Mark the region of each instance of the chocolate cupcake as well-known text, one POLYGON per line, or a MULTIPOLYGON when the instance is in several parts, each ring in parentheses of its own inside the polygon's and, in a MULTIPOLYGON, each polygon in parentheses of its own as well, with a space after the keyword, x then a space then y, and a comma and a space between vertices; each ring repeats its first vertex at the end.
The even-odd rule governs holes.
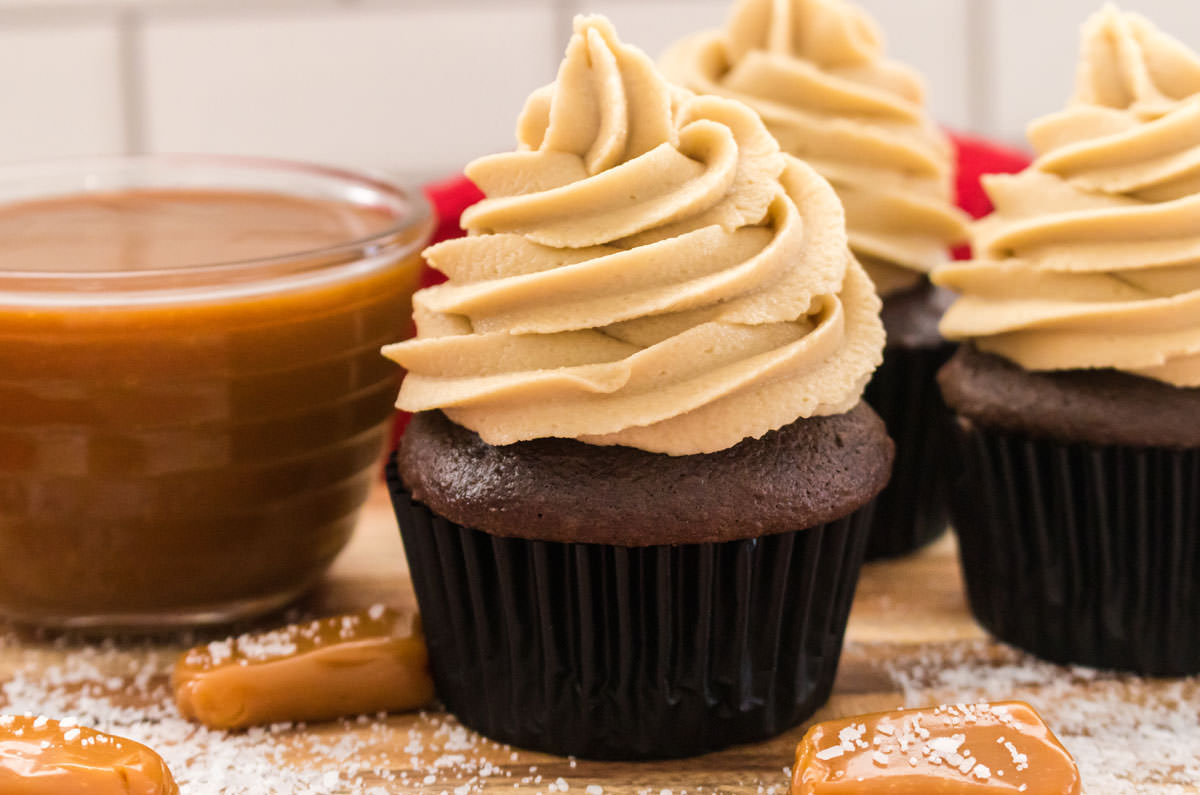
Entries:
POLYGON ((842 209, 828 185, 802 162, 783 154, 752 110, 732 100, 695 96, 666 82, 643 53, 619 42, 607 20, 580 17, 555 83, 532 94, 518 125, 519 151, 477 159, 466 171, 488 197, 462 215, 470 236, 427 249, 427 260, 450 279, 415 298, 418 338, 384 350, 408 371, 397 405, 415 414, 388 477, 422 612, 439 696, 463 722, 488 736, 525 747, 595 758, 677 757, 768 736, 798 723, 823 703, 830 691, 862 554, 871 502, 888 478, 893 449, 881 422, 859 398, 884 345, 878 298, 847 245, 842 209))
POLYGON ((675 44, 661 60, 666 75, 698 93, 732 97, 755 108, 784 151, 802 158, 832 184, 845 208, 850 245, 883 297, 887 343, 883 363, 866 389, 865 399, 881 414, 898 448, 894 479, 880 497, 866 555, 870 559, 905 554, 936 538, 946 528, 945 471, 939 467, 949 421, 933 376, 954 349, 938 333, 936 324, 950 297, 930 284, 926 274, 949 259, 950 248, 966 239, 965 216, 953 204, 954 150, 947 136, 930 119, 923 106, 923 85, 913 69, 884 57, 882 36, 873 20, 861 9, 843 0, 737 0, 725 29, 697 33, 675 44))
POLYGON ((1200 205, 1195 165, 1200 155, 1200 59, 1141 17, 1109 7, 1085 24, 1076 95, 1068 109, 1033 123, 1029 136, 1039 158, 1021 175, 989 177, 984 184, 997 210, 975 228, 976 261, 939 270, 933 280, 961 293, 940 324, 947 338, 970 341, 940 373, 943 392, 956 415, 963 457, 963 482, 956 488, 953 510, 972 610, 996 636, 1051 660, 1169 675, 1200 672, 1200 312, 1200 268, 1197 263, 1200 205))

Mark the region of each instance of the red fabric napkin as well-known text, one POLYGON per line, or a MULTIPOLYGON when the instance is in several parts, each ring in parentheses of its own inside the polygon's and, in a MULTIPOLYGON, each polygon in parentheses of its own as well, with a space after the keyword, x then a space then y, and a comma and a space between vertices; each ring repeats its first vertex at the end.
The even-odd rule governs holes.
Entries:
MULTIPOLYGON (((952 133, 951 137, 957 149, 957 173, 956 192, 958 205, 976 219, 991 211, 992 206, 982 188, 980 177, 988 173, 1014 173, 1024 169, 1032 161, 1028 154, 968 135, 952 133)), ((424 192, 433 206, 437 222, 431 243, 464 235, 458 223, 462 212, 484 197, 482 192, 464 176, 456 175, 425 185, 424 192)), ((425 265, 420 285, 427 286, 444 281, 443 275, 425 265)), ((409 414, 399 411, 393 435, 393 445, 399 438, 408 422, 409 414)), ((969 258, 969 250, 965 246, 955 252, 957 259, 969 258)))
POLYGON ((1031 156, 1023 151, 999 145, 983 139, 959 133, 950 133, 957 150, 957 169, 956 192, 958 206, 975 218, 980 218, 992 211, 992 205, 982 187, 980 176, 992 173, 1016 173, 1026 168, 1031 162, 1031 156))

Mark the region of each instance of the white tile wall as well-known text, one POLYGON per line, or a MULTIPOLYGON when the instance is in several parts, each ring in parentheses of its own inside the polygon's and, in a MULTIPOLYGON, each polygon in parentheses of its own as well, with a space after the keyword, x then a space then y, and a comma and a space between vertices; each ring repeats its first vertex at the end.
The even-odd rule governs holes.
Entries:
MULTIPOLYGON (((990 29, 994 67, 990 79, 992 102, 987 106, 989 118, 980 119, 980 127, 993 135, 1012 142, 1023 142, 1025 126, 1034 119, 1062 108, 1072 93, 1076 59, 1079 48, 1079 32, 1082 22, 1102 4, 1099 0, 989 0, 992 4, 990 29)), ((1120 8, 1143 13, 1158 25, 1191 47, 1200 50, 1200 0, 1121 0, 1120 8)))
MULTIPOLYGON (((390 169, 421 177, 452 171, 474 155, 511 146, 513 122, 528 91, 552 78, 575 12, 600 11, 612 17, 624 36, 655 55, 687 31, 723 24, 732 0, 0 0, 0 161, 69 154, 131 150, 198 150, 263 153, 390 169)), ((881 22, 893 56, 913 64, 927 77, 931 112, 945 124, 1019 142, 1027 121, 1060 107, 1070 92, 1079 24, 1102 0, 858 0, 881 22)), ((1200 0, 1123 0, 1122 6, 1144 12, 1193 47, 1200 48, 1200 0)))
POLYGON ((700 30, 723 26, 731 4, 728 0, 574 0, 573 10, 577 13, 602 13, 612 21, 623 39, 641 48, 655 58, 659 57, 667 47, 683 36, 700 30))
POLYGON ((0 161, 120 151, 124 148, 122 98, 119 72, 117 24, 113 18, 91 18, 66 24, 35 22, 17 26, 0 24, 0 108, 4 109, 0 129, 0 161))
POLYGON ((512 147, 514 121, 530 89, 553 79, 557 58, 552 56, 553 20, 548 1, 460 8, 454 5, 317 9, 301 13, 221 14, 199 18, 190 13, 150 12, 145 23, 142 61, 145 72, 146 146, 150 151, 195 150, 269 154, 362 166, 384 166, 431 173, 455 169, 473 155, 512 147))

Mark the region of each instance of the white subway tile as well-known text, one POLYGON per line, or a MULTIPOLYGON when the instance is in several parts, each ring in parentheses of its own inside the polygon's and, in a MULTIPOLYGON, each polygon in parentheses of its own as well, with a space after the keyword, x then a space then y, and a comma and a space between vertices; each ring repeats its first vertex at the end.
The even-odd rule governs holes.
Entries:
MULTIPOLYGON (((1003 139, 1016 142, 1024 141, 1024 131, 1027 124, 1036 118, 1062 108, 1072 94, 1081 25, 1102 4, 1097 0, 993 0, 992 44, 995 55, 995 73, 990 77, 994 89, 993 128, 987 131, 1003 139)), ((1192 48, 1200 49, 1200 2, 1176 0, 1122 0, 1120 8, 1141 13, 1192 48)))
POLYGON ((0 96, 3 100, 3 122, 0 126, 0 160, 9 161, 70 155, 111 153, 124 149, 122 97, 119 78, 118 35, 113 20, 93 19, 62 25, 48 23, 22 24, 16 22, 0 27, 0 96))
POLYGON ((555 42, 549 0, 516 4, 376 5, 296 12, 219 14, 207 17, 192 14, 152 13, 147 17, 143 45, 147 107, 147 142, 151 151, 212 151, 277 155, 430 176, 456 170, 475 155, 512 148, 515 120, 529 91, 552 80, 562 42, 555 42))

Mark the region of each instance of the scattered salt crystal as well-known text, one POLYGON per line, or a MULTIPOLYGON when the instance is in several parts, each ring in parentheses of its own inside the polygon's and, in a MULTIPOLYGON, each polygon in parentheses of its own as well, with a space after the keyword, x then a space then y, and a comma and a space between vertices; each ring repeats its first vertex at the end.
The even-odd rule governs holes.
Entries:
POLYGON ((599 785, 595 784, 589 784, 585 789, 586 795, 603 795, 604 791, 603 787, 599 785))
POLYGON ((816 758, 825 761, 840 757, 845 753, 844 747, 840 745, 834 745, 819 751, 815 754, 816 758))
MULTIPOLYGON (((902 690, 906 706, 919 707, 934 703, 974 704, 991 699, 1025 700, 1035 707, 1075 759, 1088 792, 1109 795, 1193 795, 1200 770, 1200 677, 1160 680, 1042 662, 1013 649, 985 641, 941 643, 938 648, 898 649, 895 654, 882 654, 873 646, 873 655, 882 658, 887 671, 902 690)), ((999 706, 991 713, 1005 726, 1017 727, 1010 711, 999 706)), ((1009 743, 1014 735, 1006 730, 1009 743)), ((989 771, 998 778, 1001 771, 989 771)))

